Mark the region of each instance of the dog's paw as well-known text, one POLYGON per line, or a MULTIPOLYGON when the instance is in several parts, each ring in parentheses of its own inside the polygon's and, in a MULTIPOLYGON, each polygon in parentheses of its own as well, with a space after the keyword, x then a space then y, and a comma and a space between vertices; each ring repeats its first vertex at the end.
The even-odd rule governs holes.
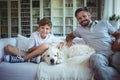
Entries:
POLYGON ((62 63, 62 60, 60 59, 59 58, 56 62, 56 64, 58 64, 62 63))

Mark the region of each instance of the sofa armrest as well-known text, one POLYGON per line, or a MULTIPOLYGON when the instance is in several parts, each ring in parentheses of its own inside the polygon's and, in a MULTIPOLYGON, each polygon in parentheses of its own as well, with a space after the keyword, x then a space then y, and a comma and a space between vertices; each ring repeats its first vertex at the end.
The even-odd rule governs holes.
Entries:
POLYGON ((0 39, 0 63, 3 59, 3 57, 5 53, 4 52, 4 47, 9 44, 15 46, 16 46, 16 38, 4 38, 0 39))
POLYGON ((4 44, 0 39, 0 63, 2 61, 4 52, 3 49, 4 51, 4 44))

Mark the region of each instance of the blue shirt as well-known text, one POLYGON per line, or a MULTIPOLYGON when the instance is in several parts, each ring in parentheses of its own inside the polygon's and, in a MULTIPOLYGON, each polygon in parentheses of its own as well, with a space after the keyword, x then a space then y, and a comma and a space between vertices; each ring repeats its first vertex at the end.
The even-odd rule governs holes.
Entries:
POLYGON ((102 20, 100 21, 96 22, 98 23, 94 22, 91 27, 92 28, 84 27, 81 26, 79 27, 72 33, 77 37, 82 37, 88 45, 89 45, 96 49, 97 52, 101 52, 108 56, 112 54, 113 53, 111 49, 111 45, 113 41, 112 35, 116 30, 117 29, 113 27, 108 21, 102 20))

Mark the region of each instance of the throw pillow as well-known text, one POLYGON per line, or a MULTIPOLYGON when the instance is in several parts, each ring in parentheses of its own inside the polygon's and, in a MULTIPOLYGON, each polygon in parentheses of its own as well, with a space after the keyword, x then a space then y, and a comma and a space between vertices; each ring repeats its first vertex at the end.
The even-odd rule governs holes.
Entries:
POLYGON ((28 46, 29 38, 26 37, 19 34, 18 33, 17 42, 17 47, 21 50, 26 52, 28 50, 28 46))

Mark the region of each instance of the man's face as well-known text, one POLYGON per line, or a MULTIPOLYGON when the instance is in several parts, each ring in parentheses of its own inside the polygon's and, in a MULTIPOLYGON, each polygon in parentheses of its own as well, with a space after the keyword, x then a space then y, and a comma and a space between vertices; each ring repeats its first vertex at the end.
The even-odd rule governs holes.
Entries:
POLYGON ((91 16, 90 13, 84 12, 86 11, 82 11, 78 13, 77 14, 77 19, 80 25, 85 27, 89 26, 91 20, 91 16))

